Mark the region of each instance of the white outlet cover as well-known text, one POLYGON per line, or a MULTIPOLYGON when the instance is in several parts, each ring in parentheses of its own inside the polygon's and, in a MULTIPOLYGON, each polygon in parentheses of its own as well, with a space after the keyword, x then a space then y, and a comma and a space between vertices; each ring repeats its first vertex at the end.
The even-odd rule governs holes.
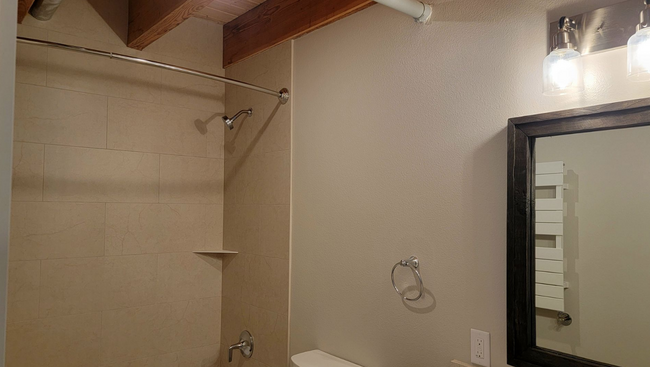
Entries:
POLYGON ((477 365, 488 367, 490 367, 490 334, 487 332, 471 329, 471 362, 477 365), (483 358, 478 358, 477 354, 478 342, 476 342, 480 339, 482 339, 484 344, 483 347, 483 358))

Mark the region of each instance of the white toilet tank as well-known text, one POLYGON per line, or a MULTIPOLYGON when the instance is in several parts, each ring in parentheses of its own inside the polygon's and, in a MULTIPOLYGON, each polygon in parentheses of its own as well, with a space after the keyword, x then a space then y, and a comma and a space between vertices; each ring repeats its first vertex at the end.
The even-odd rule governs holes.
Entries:
POLYGON ((362 367, 362 366, 349 362, 319 350, 314 350, 298 354, 291 357, 292 367, 362 367))

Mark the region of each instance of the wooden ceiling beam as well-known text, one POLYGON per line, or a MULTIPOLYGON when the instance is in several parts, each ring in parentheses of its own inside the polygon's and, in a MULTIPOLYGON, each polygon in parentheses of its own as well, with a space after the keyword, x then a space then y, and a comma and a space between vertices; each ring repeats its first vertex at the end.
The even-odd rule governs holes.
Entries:
POLYGON ((296 38, 374 4, 373 0, 268 0, 228 23, 224 27, 223 53, 224 57, 223 64, 226 67, 288 40, 296 38))
POLYGON ((128 47, 141 50, 149 45, 180 24, 188 18, 208 5, 213 0, 129 0, 128 47))
POLYGON ((34 0, 18 0, 18 11, 17 20, 19 24, 21 24, 34 2, 34 0))

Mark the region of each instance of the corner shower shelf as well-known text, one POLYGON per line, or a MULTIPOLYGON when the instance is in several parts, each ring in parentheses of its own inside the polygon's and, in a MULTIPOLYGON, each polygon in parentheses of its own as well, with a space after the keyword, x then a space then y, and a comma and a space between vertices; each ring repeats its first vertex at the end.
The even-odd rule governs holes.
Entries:
POLYGON ((215 251, 193 251, 193 253, 207 255, 221 255, 234 254, 238 254, 238 251, 221 250, 217 250, 215 251))

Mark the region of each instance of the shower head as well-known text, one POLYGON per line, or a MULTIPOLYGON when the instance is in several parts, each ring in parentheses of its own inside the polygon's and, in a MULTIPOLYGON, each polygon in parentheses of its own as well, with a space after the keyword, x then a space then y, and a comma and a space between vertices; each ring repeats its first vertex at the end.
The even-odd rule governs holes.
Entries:
POLYGON ((230 119, 229 117, 224 115, 222 119, 226 125, 231 131, 234 127, 233 122, 237 120, 241 115, 246 113, 249 117, 253 114, 253 110, 254 109, 250 108, 247 110, 242 110, 240 111, 232 117, 230 119))

